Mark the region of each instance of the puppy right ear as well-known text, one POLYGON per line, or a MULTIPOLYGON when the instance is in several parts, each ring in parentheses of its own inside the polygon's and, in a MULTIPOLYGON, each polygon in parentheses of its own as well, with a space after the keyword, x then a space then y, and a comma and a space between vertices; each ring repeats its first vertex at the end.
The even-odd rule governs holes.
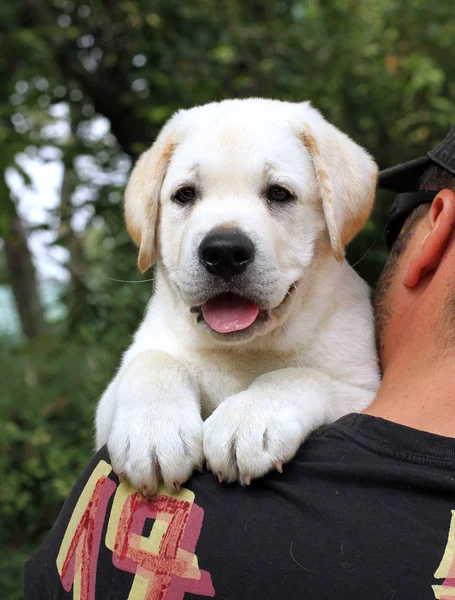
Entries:
POLYGON ((303 121, 300 127, 299 136, 311 157, 319 189, 319 193, 333 254, 339 262, 344 262, 344 248, 360 230, 369 217, 374 201, 378 168, 372 157, 361 147, 334 126, 326 121, 319 112, 308 103, 303 103, 303 121))
POLYGON ((139 246, 138 266, 143 273, 152 266, 156 259, 156 230, 158 222, 160 193, 170 160, 177 144, 175 135, 169 132, 168 128, 164 128, 151 148, 142 154, 136 163, 128 181, 125 193, 125 218, 127 229, 135 243, 139 246))

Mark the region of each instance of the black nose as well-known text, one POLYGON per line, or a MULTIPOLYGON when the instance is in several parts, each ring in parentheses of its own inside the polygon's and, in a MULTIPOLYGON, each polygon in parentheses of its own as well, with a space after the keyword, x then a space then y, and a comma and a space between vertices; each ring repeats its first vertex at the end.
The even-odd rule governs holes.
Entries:
POLYGON ((208 234, 202 241, 199 248, 199 256, 201 264, 206 268, 209 273, 216 275, 226 280, 231 278, 244 272, 249 264, 254 260, 254 246, 251 240, 243 233, 239 231, 213 232, 208 234))

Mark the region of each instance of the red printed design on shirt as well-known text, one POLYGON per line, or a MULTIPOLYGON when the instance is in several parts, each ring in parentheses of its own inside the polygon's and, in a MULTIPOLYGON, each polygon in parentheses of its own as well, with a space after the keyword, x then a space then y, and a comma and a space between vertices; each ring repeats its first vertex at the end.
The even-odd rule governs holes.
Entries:
MULTIPOLYGON (((200 534, 204 515, 203 509, 194 502, 194 493, 184 488, 177 494, 171 494, 162 486, 153 500, 147 501, 125 481, 117 487, 110 513, 104 542, 112 554, 112 563, 117 568, 135 575, 127 599, 132 600, 182 600, 186 592, 201 596, 213 597, 215 593, 209 572, 200 569, 195 551, 200 534), (150 535, 144 536, 147 522, 151 527, 150 535)), ((107 477, 112 467, 102 460, 93 472, 83 491, 75 508, 63 540, 57 560, 57 566, 64 588, 68 591, 73 587, 73 600, 94 600, 97 563, 107 503, 117 485, 107 477)))
POLYGON ((162 486, 155 497, 148 502, 124 481, 117 490, 112 509, 106 537, 106 546, 113 551, 113 564, 119 568, 136 574, 129 598, 133 600, 157 600, 166 599, 181 600, 186 592, 211 597, 215 595, 209 572, 199 569, 195 548, 200 534, 203 518, 203 509, 194 503, 194 493, 184 488, 176 495, 170 493, 162 486), (146 519, 154 519, 150 535, 146 538, 142 534, 146 519))
POLYGON ((107 477, 113 468, 104 461, 100 461, 92 473, 79 497, 66 530, 56 561, 62 584, 66 591, 73 589, 73 600, 94 600, 97 564, 105 515, 108 501, 116 487, 115 482, 107 477))
POLYGON ((444 579, 441 585, 434 585, 432 586, 435 597, 440 600, 455 600, 455 510, 453 510, 452 515, 447 543, 442 560, 434 575, 435 579, 444 579))

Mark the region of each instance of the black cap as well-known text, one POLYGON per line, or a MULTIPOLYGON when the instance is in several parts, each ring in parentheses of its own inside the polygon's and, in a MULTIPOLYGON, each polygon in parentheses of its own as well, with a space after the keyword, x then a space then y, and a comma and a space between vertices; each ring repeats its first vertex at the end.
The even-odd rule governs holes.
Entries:
POLYGON ((389 189, 399 193, 392 206, 386 228, 386 243, 389 250, 399 234, 408 214, 415 208, 422 204, 431 202, 438 190, 419 192, 420 180, 423 174, 431 165, 436 164, 455 175, 455 125, 452 126, 444 140, 424 156, 379 172, 379 187, 389 189))
POLYGON ((442 142, 424 156, 384 170, 379 173, 379 187, 388 189, 399 192, 409 192, 419 189, 420 178, 428 167, 435 163, 450 172, 455 176, 455 125, 450 129, 448 134, 442 142))

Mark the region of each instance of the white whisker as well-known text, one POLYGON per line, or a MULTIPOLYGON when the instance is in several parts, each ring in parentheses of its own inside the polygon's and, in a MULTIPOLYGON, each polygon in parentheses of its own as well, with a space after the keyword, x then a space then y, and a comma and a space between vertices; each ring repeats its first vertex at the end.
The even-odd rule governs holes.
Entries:
POLYGON ((376 240, 375 239, 369 248, 365 253, 357 262, 350 266, 353 268, 357 265, 367 256, 374 246, 376 242, 376 240))
POLYGON ((154 278, 143 280, 125 280, 117 279, 107 276, 106 275, 107 279, 108 279, 115 282, 126 283, 143 283, 150 282, 154 281, 154 278))

